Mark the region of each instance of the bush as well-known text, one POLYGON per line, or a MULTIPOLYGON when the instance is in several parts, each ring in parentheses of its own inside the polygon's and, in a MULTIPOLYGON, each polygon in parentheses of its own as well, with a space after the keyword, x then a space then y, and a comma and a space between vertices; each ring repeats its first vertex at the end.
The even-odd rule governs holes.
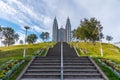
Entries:
POLYGON ((101 57, 101 61, 102 61, 106 64, 114 69, 120 73, 120 65, 108 59, 102 58, 101 57))
POLYGON ((6 75, 1 73, 0 75, 0 79, 1 79, 6 75))
POLYGON ((0 77, 1 79, 5 77, 6 76, 8 72, 12 70, 13 67, 14 69, 15 65, 16 65, 20 62, 22 61, 20 60, 15 60, 11 61, 11 62, 6 64, 4 69, 0 72, 0 77))

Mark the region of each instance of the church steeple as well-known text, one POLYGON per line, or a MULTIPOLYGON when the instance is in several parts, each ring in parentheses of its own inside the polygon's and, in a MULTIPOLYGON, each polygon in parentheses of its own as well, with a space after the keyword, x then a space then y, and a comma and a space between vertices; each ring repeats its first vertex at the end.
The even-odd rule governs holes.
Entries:
POLYGON ((66 23, 66 39, 67 37, 66 41, 69 42, 71 41, 71 25, 69 17, 68 16, 66 23))
POLYGON ((58 25, 56 17, 55 16, 53 23, 53 32, 52 30, 53 34, 52 36, 53 42, 57 42, 58 40, 58 25))
POLYGON ((58 23, 56 18, 55 16, 53 23, 52 36, 53 43, 54 42, 60 42, 61 41, 66 42, 70 42, 71 40, 71 25, 69 17, 67 19, 65 28, 61 27, 62 28, 58 29, 58 23))

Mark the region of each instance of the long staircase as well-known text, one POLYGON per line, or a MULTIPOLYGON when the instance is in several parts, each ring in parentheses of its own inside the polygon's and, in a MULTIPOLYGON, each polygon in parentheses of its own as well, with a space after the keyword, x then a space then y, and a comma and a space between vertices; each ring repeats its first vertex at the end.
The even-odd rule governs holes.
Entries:
POLYGON ((34 57, 31 61, 23 71, 17 79, 18 80, 108 80, 106 76, 104 74, 95 63, 90 57, 78 57, 74 49, 75 48, 69 47, 71 46, 66 43, 58 43, 52 48, 50 48, 48 52, 46 57, 34 57), (60 55, 63 54, 63 56, 60 55), (60 51, 62 50, 63 52, 60 51), (62 61, 64 62, 61 62, 62 61))
POLYGON ((64 61, 63 59, 64 63, 63 61, 64 65, 64 80, 108 80, 106 76, 104 74, 100 69, 90 57, 78 57, 78 56, 75 51, 74 48, 70 47, 71 46, 66 43, 63 43, 63 47, 64 51, 63 49, 64 61))

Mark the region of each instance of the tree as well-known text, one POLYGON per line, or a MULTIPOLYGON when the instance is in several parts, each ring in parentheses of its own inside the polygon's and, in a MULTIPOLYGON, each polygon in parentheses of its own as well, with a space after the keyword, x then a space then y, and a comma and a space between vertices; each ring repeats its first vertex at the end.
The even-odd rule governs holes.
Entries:
POLYGON ((113 37, 108 35, 107 34, 106 39, 108 42, 108 43, 113 40, 113 37))
POLYGON ((20 40, 19 43, 22 44, 23 44, 23 40, 20 40))
POLYGON ((43 32, 40 34, 40 37, 44 42, 45 38, 45 32, 43 32))
POLYGON ((101 22, 96 20, 98 19, 93 18, 87 19, 85 18, 82 22, 82 19, 79 27, 78 26, 76 33, 77 39, 83 40, 86 41, 92 41, 94 44, 96 40, 97 41, 102 38, 103 38, 103 33, 102 32, 103 28, 100 23, 101 22), (100 34, 100 39, 99 37, 100 34))
POLYGON ((29 36, 28 34, 27 41, 30 45, 31 42, 32 44, 36 42, 38 38, 36 35, 37 34, 30 34, 29 36))
POLYGON ((47 41, 49 38, 49 33, 47 32, 43 32, 40 34, 40 38, 44 41, 45 39, 47 41))
POLYGON ((0 25, 0 36, 2 33, 2 27, 0 25))
POLYGON ((74 41, 77 37, 76 32, 78 30, 75 29, 71 31, 72 35, 73 36, 71 36, 74 41))
POLYGON ((9 46, 15 43, 15 40, 16 42, 19 38, 19 35, 16 33, 15 33, 14 29, 13 29, 9 27, 5 27, 1 30, 4 30, 2 31, 4 38, 3 44, 7 45, 8 46, 9 46))
POLYGON ((1 25, 0 27, 0 40, 2 43, 2 30, 3 32, 1 25))
POLYGON ((49 38, 49 33, 47 32, 45 32, 45 36, 46 42, 49 38))

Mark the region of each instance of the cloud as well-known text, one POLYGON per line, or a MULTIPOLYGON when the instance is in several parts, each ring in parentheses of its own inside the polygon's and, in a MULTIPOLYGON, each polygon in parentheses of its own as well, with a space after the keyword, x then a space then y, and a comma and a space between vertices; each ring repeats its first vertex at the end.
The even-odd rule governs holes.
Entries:
POLYGON ((119 9, 120 5, 120 1, 118 0, 91 0, 93 1, 87 0, 49 0, 51 1, 45 0, 9 0, 3 1, 5 0, 0 0, 0 18, 2 18, 12 22, 21 26, 21 29, 24 30, 24 26, 26 26, 26 25, 31 27, 31 30, 28 31, 40 33, 44 31, 46 31, 50 32, 50 35, 52 35, 52 26, 54 17, 56 16, 58 21, 59 27, 62 25, 65 26, 67 17, 69 16, 71 21, 72 29, 76 28, 79 26, 80 22, 80 20, 86 17, 86 18, 95 17, 99 20, 100 20, 104 28, 103 33, 104 31, 105 35, 111 35, 114 37, 114 41, 119 41, 120 39, 119 37, 120 33, 120 20, 119 22, 120 16, 119 17, 120 11, 119 9))
POLYGON ((34 6, 30 6, 28 7, 23 3, 17 0, 9 0, 5 2, 4 1, 0 1, 0 9, 1 7, 0 14, 1 12, 0 18, 3 18, 12 22, 16 23, 20 25, 23 30, 25 28, 22 28, 26 25, 31 26, 35 25, 35 24, 41 28, 45 28, 43 27, 44 25, 47 29, 47 27, 49 27, 48 25, 50 24, 50 20, 51 20, 49 17, 35 11, 33 10, 35 9, 30 9, 34 6), (42 27, 41 25, 43 25, 42 27))

